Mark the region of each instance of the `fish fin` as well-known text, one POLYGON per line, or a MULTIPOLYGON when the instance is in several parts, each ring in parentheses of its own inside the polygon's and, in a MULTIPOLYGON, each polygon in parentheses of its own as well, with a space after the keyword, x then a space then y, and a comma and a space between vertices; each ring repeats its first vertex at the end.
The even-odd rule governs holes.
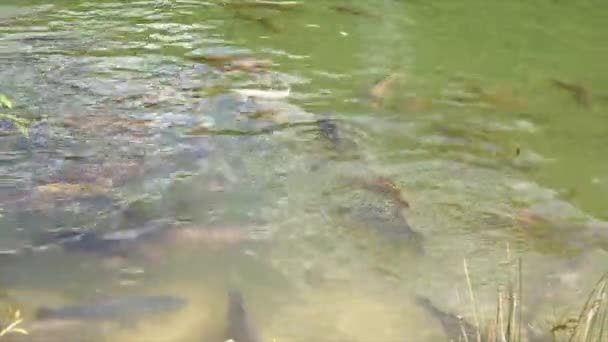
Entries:
POLYGON ((50 308, 44 307, 42 307, 38 309, 35 315, 36 319, 38 320, 42 320, 47 319, 52 317, 54 310, 50 308))

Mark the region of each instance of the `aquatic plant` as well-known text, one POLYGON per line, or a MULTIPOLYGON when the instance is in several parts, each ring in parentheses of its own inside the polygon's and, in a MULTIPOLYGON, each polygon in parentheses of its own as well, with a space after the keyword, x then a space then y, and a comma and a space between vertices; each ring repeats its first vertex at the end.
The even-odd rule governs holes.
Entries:
POLYGON ((20 315, 20 311, 18 309, 13 316, 13 321, 0 331, 0 338, 1 338, 7 335, 12 334, 18 333, 19 334, 27 335, 29 334, 27 330, 18 327, 23 321, 23 320, 20 315))
MULTIPOLYGON (((521 312, 522 304, 522 262, 520 257, 515 266, 515 270, 509 270, 509 276, 507 282, 504 286, 499 287, 497 295, 496 314, 494 320, 490 320, 484 329, 480 322, 484 321, 479 314, 475 295, 469 273, 466 259, 464 259, 464 271, 467 284, 474 317, 476 342, 522 342, 522 316, 521 312)), ((464 328, 464 321, 461 326, 462 330, 462 341, 473 342, 469 340, 468 335, 464 328)))
POLYGON ((21 310, 17 309, 14 305, 9 305, 3 310, 2 315, 4 317, 6 313, 8 317, 7 322, 2 318, 0 321, 0 340, 4 337, 11 334, 18 334, 29 335, 28 331, 18 326, 24 321, 21 315, 21 310))
POLYGON ((554 334, 561 330, 571 330, 567 342, 587 342, 606 341, 608 337, 608 273, 605 273, 598 281, 595 286, 589 294, 585 303, 577 319, 569 319, 564 322, 558 324, 553 327, 551 332, 554 334))
MULTIPOLYGON (((515 264, 511 263, 514 269, 508 270, 508 280, 504 286, 499 287, 496 300, 496 318, 487 321, 480 317, 475 294, 470 278, 466 258, 464 262, 464 271, 473 312, 475 335, 476 339, 471 340, 472 333, 466 329, 471 326, 461 318, 461 334, 458 340, 469 342, 511 342, 532 341, 531 336, 523 337, 521 332, 533 322, 524 322, 522 318, 523 296, 522 261, 520 257, 515 264)), ((537 337, 542 341, 593 342, 599 342, 608 340, 608 272, 602 275, 587 297, 586 301, 578 317, 564 319, 552 326, 550 330, 537 337), (557 334, 566 331, 566 336, 557 334)))
MULTIPOLYGON (((4 113, 0 113, 0 120, 6 120, 13 123, 15 126, 24 136, 28 137, 28 129, 30 121, 24 118, 21 118, 14 115, 4 113)), ((12 101, 8 99, 4 94, 0 94, 0 108, 6 108, 10 110, 14 108, 14 105, 12 101)))
POLYGON ((11 109, 14 107, 12 101, 9 100, 5 95, 1 94, 0 95, 0 106, 10 109, 11 109))
POLYGON ((28 331, 19 327, 23 321, 23 318, 21 314, 21 310, 15 301, 1 285, 0 287, 0 340, 9 335, 14 334, 18 334, 29 335, 28 331))

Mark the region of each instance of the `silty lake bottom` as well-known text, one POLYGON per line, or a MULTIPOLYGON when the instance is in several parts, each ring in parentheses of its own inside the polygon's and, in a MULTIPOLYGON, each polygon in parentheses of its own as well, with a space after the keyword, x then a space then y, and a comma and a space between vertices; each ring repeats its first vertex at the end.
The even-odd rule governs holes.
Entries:
POLYGON ((577 332, 576 341, 602 341, 605 337, 581 338, 585 326, 596 332, 606 318, 605 285, 589 302, 594 307, 579 318, 593 288, 608 269, 608 215, 608 73, 604 65, 608 57, 608 4, 601 1, 362 1, 144 1, 4 0, 0 5, 0 229, 1 340, 14 341, 351 341, 372 342, 477 340, 477 331, 484 341, 560 341, 577 332))

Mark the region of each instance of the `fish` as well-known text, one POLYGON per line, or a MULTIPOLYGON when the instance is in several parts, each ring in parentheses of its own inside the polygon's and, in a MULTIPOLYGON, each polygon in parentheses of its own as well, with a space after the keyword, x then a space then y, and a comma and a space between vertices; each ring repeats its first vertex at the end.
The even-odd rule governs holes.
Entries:
POLYGON ((189 57, 189 59, 197 61, 201 59, 205 62, 212 65, 224 65, 224 64, 233 62, 235 60, 246 57, 242 54, 238 54, 232 53, 230 54, 223 54, 209 55, 201 57, 189 57))
POLYGON ((395 72, 390 74, 386 77, 378 81, 369 91, 369 95, 372 99, 372 100, 378 104, 380 104, 385 101, 390 94, 394 89, 395 85, 405 77, 400 73, 395 72))
POLYGON ((453 314, 445 312, 440 309, 427 298, 419 295, 417 295, 415 299, 417 304, 423 308, 432 316, 440 322, 448 340, 453 341, 477 341, 477 329, 465 320, 453 314), (466 338, 462 335, 466 333, 466 338))
POLYGON ((274 65, 272 61, 267 59, 242 58, 244 59, 239 59, 232 62, 229 66, 229 68, 248 72, 251 71, 258 71, 270 68, 274 65))
POLYGON ((95 321, 118 321, 122 323, 140 319, 148 316, 178 311, 187 305, 187 300, 182 298, 171 296, 132 296, 102 300, 86 304, 71 305, 55 308, 42 307, 37 310, 36 317, 39 320, 72 320, 95 321))
POLYGON ((96 254, 106 256, 118 256, 125 257, 136 251, 136 247, 144 243, 162 242, 170 238, 172 225, 170 220, 163 219, 159 219, 148 222, 141 227, 104 233, 95 231, 83 231, 69 230, 47 234, 42 237, 42 243, 47 245, 54 241, 56 244, 61 245, 66 252, 75 252, 96 254))
POLYGON ((407 220, 402 212, 400 207, 389 203, 384 204, 367 201, 351 206, 341 206, 337 209, 338 213, 347 217, 353 228, 373 232, 378 232, 385 240, 396 243, 400 245, 408 246, 408 249, 418 254, 424 254, 424 247, 423 249, 424 238, 422 234, 412 229, 407 220))
POLYGON ((362 9, 357 8, 347 4, 338 4, 340 5, 336 5, 329 7, 332 9, 338 12, 352 15, 357 16, 367 17, 370 18, 377 19, 381 18, 377 15, 369 12, 362 9))
POLYGON ((342 134, 343 131, 338 120, 331 118, 332 115, 326 114, 321 118, 317 119, 315 123, 317 127, 319 137, 328 142, 330 148, 339 154, 340 158, 358 158, 357 145, 355 141, 346 136, 348 134, 342 134))
POLYGON ((281 29, 273 22, 271 18, 267 17, 263 17, 252 15, 242 12, 237 9, 235 12, 235 16, 238 18, 251 21, 256 22, 267 29, 275 33, 277 33, 281 32, 281 29))
POLYGON ((262 338, 260 334, 246 309, 243 297, 240 291, 236 289, 231 289, 228 293, 228 297, 227 326, 225 332, 225 341, 231 340, 235 342, 262 342, 262 338))
POLYGON ((398 187, 393 180, 385 176, 377 175, 370 177, 353 177, 351 181, 356 185, 368 191, 377 193, 384 194, 391 198, 398 204, 402 207, 408 209, 410 208, 410 204, 404 197, 401 191, 398 187))
POLYGON ((551 82, 554 86, 564 90, 568 91, 578 103, 586 107, 591 107, 591 97, 589 92, 586 88, 582 86, 577 84, 571 83, 556 79, 552 79, 551 82))

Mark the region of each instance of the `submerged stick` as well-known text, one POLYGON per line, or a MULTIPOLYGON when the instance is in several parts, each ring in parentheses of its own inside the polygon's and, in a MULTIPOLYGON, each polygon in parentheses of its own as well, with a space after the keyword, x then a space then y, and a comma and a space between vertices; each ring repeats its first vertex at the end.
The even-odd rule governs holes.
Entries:
POLYGON ((523 285, 522 274, 523 276, 522 267, 522 259, 520 256, 518 259, 518 287, 519 301, 518 322, 518 342, 522 341, 521 340, 522 319, 523 301, 523 285))
MULTIPOLYGON (((568 340, 569 342, 580 341, 586 341, 591 327, 592 321, 598 308, 598 305, 601 305, 602 299, 604 300, 604 306, 607 305, 606 300, 606 287, 608 284, 608 273, 605 273, 598 281, 589 295, 581 311, 577 320, 577 325, 568 340), (585 323, 583 335, 583 339, 578 339, 576 338, 581 335, 579 329, 584 320, 585 323), (600 300, 597 299, 599 293, 600 300)), ((602 325, 601 329, 603 330, 606 323, 606 320, 599 323, 602 325)))
POLYGON ((600 330, 599 336, 598 340, 604 340, 603 338, 606 325, 606 321, 608 314, 608 306, 606 300, 607 300, 606 295, 606 293, 603 293, 602 298, 601 300, 604 301, 604 305, 599 308, 603 308, 602 313, 600 320, 601 327, 600 330))
POLYGON ((502 342, 507 342, 505 334, 504 320, 503 307, 502 303, 503 299, 503 292, 499 291, 498 295, 497 320, 500 327, 500 335, 502 338, 502 342))
POLYGON ((469 291, 470 298, 472 303, 474 318, 476 327, 477 341, 477 342, 481 342, 481 337, 479 320, 477 312, 477 308, 475 299, 471 282, 468 270, 468 266, 467 264, 466 257, 463 261, 464 263, 464 269, 468 287, 469 291))

